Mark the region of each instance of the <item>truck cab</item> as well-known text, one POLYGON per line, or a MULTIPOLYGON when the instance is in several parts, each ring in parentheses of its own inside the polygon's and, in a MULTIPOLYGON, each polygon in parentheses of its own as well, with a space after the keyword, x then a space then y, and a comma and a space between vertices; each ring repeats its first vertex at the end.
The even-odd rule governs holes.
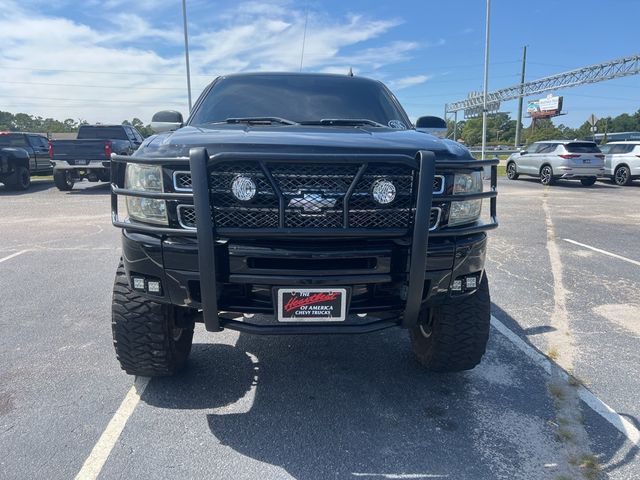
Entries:
POLYGON ((48 153, 49 142, 47 137, 41 134, 18 132, 0 132, 0 181, 10 188, 21 190, 29 189, 32 175, 50 175, 52 171, 48 153))

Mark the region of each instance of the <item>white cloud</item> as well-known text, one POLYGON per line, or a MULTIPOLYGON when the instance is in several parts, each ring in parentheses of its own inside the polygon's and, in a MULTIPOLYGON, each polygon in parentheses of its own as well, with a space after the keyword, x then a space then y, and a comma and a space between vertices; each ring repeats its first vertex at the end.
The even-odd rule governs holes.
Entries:
MULTIPOLYGON (((151 2, 136 3, 132 9, 123 14, 121 0, 110 0, 106 6, 115 10, 106 16, 109 20, 94 26, 60 16, 47 15, 45 9, 30 10, 10 0, 0 0, 0 27, 3 43, 0 53, 0 109, 57 118, 80 118, 92 122, 117 122, 137 116, 147 123, 155 111, 166 108, 178 109, 186 113, 186 96, 180 8, 170 19, 171 25, 165 24, 166 16, 137 15, 150 6, 151 2)), ((224 10, 212 11, 209 2, 189 1, 192 80, 194 98, 216 75, 251 70, 298 71, 300 64, 305 12, 299 4, 286 0, 243 2, 224 10)), ((347 73, 350 67, 356 72, 372 73, 378 78, 385 79, 384 67, 411 59, 413 52, 422 47, 442 44, 440 39, 431 44, 408 41, 385 41, 384 36, 403 22, 398 19, 377 19, 362 15, 332 18, 322 11, 310 9, 304 59, 304 70, 347 73)), ((416 75, 391 81, 393 88, 400 89, 427 81, 428 75, 416 75)))
POLYGON ((393 80, 387 82, 388 86, 393 90, 399 90, 422 84, 434 77, 431 75, 415 75, 413 76, 408 76, 393 80))

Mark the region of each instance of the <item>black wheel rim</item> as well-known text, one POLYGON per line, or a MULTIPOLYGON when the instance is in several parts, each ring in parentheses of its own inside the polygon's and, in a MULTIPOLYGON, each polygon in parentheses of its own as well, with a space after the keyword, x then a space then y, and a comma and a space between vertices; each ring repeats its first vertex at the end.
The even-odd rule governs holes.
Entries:
POLYGON ((619 185, 623 185, 627 183, 628 179, 628 173, 626 168, 622 167, 617 170, 615 174, 615 182, 619 185))

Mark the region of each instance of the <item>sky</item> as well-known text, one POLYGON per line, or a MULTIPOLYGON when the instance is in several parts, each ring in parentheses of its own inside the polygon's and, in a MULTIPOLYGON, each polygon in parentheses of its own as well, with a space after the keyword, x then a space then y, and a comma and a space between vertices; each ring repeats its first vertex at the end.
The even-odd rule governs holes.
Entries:
MULTIPOLYGON (((425 115, 443 115, 445 103, 464 99, 470 91, 482 91, 484 51, 485 0, 301 0, 223 1, 187 0, 193 100, 217 75, 246 71, 300 71, 346 73, 352 68, 354 74, 382 80, 394 91, 412 119, 425 115)), ((0 0, 0 110, 47 117, 109 123, 137 117, 147 124, 155 111, 172 108, 188 114, 181 0, 42 0, 30 1, 0 0)), ((640 0, 492 0, 489 91, 519 83, 523 45, 528 45, 527 81, 640 52, 637 36, 640 0)), ((559 91, 564 97, 564 115, 554 121, 577 128, 593 113, 600 117, 634 112, 640 108, 640 75, 559 91)), ((517 101, 504 102, 500 110, 516 114, 517 101)))

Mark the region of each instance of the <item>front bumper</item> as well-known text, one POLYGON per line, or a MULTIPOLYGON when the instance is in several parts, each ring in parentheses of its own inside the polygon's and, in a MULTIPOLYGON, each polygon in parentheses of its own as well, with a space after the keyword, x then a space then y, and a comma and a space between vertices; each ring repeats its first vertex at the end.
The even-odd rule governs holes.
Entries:
MULTIPOLYGON (((367 164, 372 156, 345 155, 279 154, 217 154, 210 157, 204 148, 193 148, 190 154, 189 165, 193 182, 193 194, 174 192, 151 193, 127 190, 118 186, 124 168, 112 168, 112 217, 114 225, 125 229, 123 256, 128 275, 139 274, 162 282, 163 292, 154 299, 200 309, 207 330, 218 331, 223 327, 260 333, 358 333, 398 325, 409 327, 417 324, 422 305, 448 301, 453 279, 468 274, 482 275, 486 248, 486 230, 497 227, 496 210, 497 160, 477 161, 436 162, 433 152, 420 151, 415 158, 378 155, 375 161, 401 161, 413 165, 417 174, 417 192, 413 225, 428 225, 432 202, 432 187, 436 168, 451 171, 469 171, 491 166, 491 191, 473 194, 439 195, 438 201, 458 201, 489 198, 491 223, 478 223, 465 227, 445 228, 431 232, 426 228, 413 228, 402 233, 347 228, 328 231, 320 229, 279 229, 272 231, 257 230, 240 232, 213 228, 208 168, 217 162, 244 160, 263 162, 271 160, 297 162, 307 159, 325 162, 367 164), (383 313, 377 321, 356 325, 258 325, 234 320, 237 315, 226 312, 255 313, 273 313, 272 286, 312 285, 350 286, 352 291, 349 313, 383 313), (122 221, 118 215, 118 194, 169 200, 192 200, 195 207, 197 230, 153 226, 122 221), (281 268, 280 261, 295 259, 307 262, 323 258, 321 272, 306 267, 297 272, 281 268), (287 238, 298 243, 295 247, 273 252, 287 238), (319 248, 314 242, 332 243, 337 245, 336 249, 319 248), (312 245, 311 257, 299 250, 312 245), (327 262, 334 262, 335 269, 327 268, 327 262)), ((131 162, 171 165, 179 160, 112 156, 113 165, 131 162)))
MULTIPOLYGON (((405 300, 409 257, 407 246, 392 242, 371 240, 354 242, 281 242, 277 243, 224 241, 216 243, 214 254, 217 262, 216 283, 218 306, 220 310, 232 312, 274 314, 274 309, 269 288, 277 286, 351 286, 354 290, 350 310, 352 314, 400 310, 405 300)), ((126 271, 130 275, 162 280, 163 290, 160 295, 147 295, 155 300, 193 308, 202 308, 202 292, 198 262, 198 243, 190 239, 167 238, 123 231, 123 255, 126 271)), ((423 303, 444 303, 453 296, 450 289, 453 278, 482 272, 486 253, 486 233, 479 233, 451 239, 440 238, 429 241, 423 296, 423 303)))

